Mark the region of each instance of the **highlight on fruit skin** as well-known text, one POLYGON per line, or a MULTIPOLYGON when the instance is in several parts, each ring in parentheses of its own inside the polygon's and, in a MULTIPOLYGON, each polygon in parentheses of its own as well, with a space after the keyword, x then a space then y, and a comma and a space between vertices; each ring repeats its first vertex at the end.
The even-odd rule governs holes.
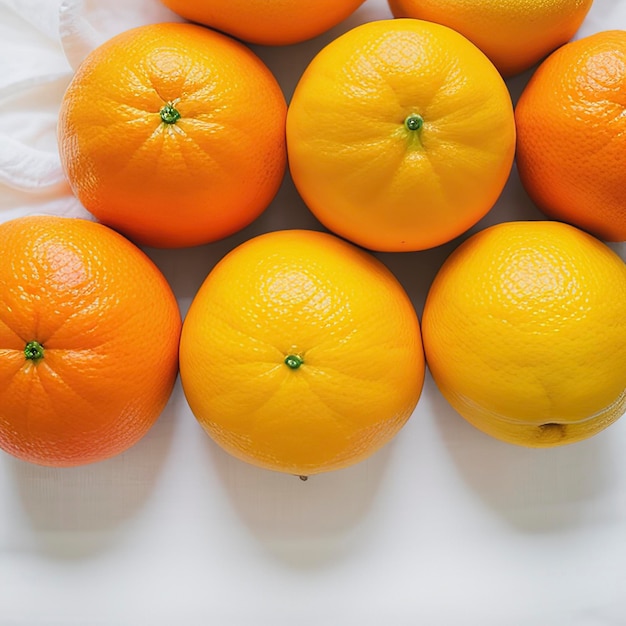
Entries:
POLYGON ((0 224, 0 429, 0 449, 24 461, 44 466, 69 467, 102 461, 130 449, 148 432, 163 411, 173 389, 178 371, 178 349, 181 319, 175 296, 157 266, 138 248, 110 228, 85 219, 49 216, 28 216, 0 224))
POLYGON ((437 274, 428 293, 422 319, 422 331, 427 362, 437 387, 453 408, 472 425, 496 439, 526 447, 553 447, 585 440, 610 426, 626 412, 626 264, 607 244, 572 226, 551 221, 505 222, 479 232, 467 239, 448 257, 437 274))
POLYGON ((393 273, 372 255, 332 235, 314 231, 288 230, 262 234, 236 247, 214 267, 195 296, 184 321, 180 347, 180 375, 185 396, 196 419, 218 445, 238 459, 263 468, 303 477, 348 467, 369 457, 395 437, 414 411, 422 390, 425 368, 418 317, 411 302, 393 273))

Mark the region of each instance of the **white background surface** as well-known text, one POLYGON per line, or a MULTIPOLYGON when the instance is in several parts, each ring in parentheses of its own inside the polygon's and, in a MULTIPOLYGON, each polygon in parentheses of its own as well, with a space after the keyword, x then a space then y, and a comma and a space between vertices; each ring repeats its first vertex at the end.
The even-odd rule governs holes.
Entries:
MULTIPOLYGON (((526 450, 492 440, 468 425, 446 404, 429 377, 414 415, 392 443, 370 459, 354 467, 301 482, 297 478, 254 468, 227 456, 204 434, 187 407, 179 384, 158 423, 137 446, 115 459, 82 468, 50 469, 27 464, 0 453, 0 625, 239 625, 412 626, 586 626, 626 624, 626 417, 587 442, 550 450, 526 450)), ((55 113, 72 71, 59 44, 56 0, 0 0, 0 53, 4 68, 0 81, 0 220, 30 212, 81 213, 59 176, 54 137, 55 113)), ((299 199, 288 176, 276 200, 253 225, 223 242, 186 250, 147 250, 171 283, 184 314, 197 288, 216 261, 237 243, 267 230, 297 227, 322 229, 299 199)), ((64 45, 74 67, 88 48, 111 34, 142 22, 169 19, 156 0, 66 1, 64 45)), ((285 48, 254 48, 279 78, 288 99, 306 64, 323 45, 352 26, 368 20, 391 17, 384 0, 368 0, 348 21, 313 41, 285 48)), ((420 315, 425 293, 437 269, 458 240, 432 251, 378 255, 402 281, 420 315)), ((513 172, 504 194, 489 215, 470 232, 502 220, 542 218, 530 203, 513 172)), ((596 0, 578 36, 609 28, 626 28, 626 1, 596 0)), ((515 99, 528 78, 528 73, 508 82, 515 99)), ((613 246, 625 258, 624 245, 613 246)))

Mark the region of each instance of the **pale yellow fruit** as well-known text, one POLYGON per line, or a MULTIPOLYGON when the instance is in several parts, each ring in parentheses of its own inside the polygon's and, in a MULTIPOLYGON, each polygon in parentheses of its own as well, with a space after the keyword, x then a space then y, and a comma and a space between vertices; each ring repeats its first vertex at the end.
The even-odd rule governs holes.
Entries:
POLYGON ((576 228, 556 221, 506 222, 477 233, 462 244, 442 265, 427 296, 422 323, 423 338, 428 365, 440 390, 453 407, 474 426, 498 439, 530 447, 546 447, 575 442, 592 436, 619 418, 626 409, 626 263, 604 243, 576 228))

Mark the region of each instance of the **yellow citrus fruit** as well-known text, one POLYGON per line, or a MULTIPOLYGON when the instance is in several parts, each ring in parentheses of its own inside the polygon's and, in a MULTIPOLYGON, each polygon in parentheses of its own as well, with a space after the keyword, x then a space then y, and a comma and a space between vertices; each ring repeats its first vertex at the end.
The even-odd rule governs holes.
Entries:
POLYGON ((547 447, 575 442, 590 437, 618 419, 626 409, 626 264, 613 250, 599 240, 572 226, 557 222, 535 221, 502 223, 479 232, 460 245, 441 267, 427 296, 422 322, 425 353, 432 375, 443 395, 465 419, 482 431, 504 441, 530 447, 547 447))
POLYGON ((446 27, 419 20, 390 20, 365 23, 337 38, 318 53, 303 74, 295 90, 287 115, 287 144, 289 165, 294 183, 311 212, 331 231, 364 247, 382 251, 401 251, 425 249, 447 242, 471 227, 493 207, 509 176, 515 149, 515 124, 510 94, 501 76, 483 53, 463 36, 446 27))
POLYGON ((451 27, 464 35, 485 52, 504 76, 512 76, 529 68, 558 47, 571 39, 582 24, 592 4, 592 0, 388 0, 392 13, 397 17, 408 17, 428 20, 451 27))
POLYGON ((180 372, 184 393, 197 420, 220 446, 240 459, 265 468, 298 475, 309 475, 345 467, 364 459, 393 438, 412 413, 421 393, 424 375, 424 360, 418 319, 409 298, 393 274, 372 255, 327 233, 297 230, 267 233, 245 242, 226 255, 210 273, 194 298, 184 322, 180 350, 180 372))
POLYGON ((298 43, 310 39, 327 31, 348 17, 362 4, 365 0, 162 0, 165 5, 180 15, 188 19, 217 29, 250 43, 270 45, 282 45, 298 43))

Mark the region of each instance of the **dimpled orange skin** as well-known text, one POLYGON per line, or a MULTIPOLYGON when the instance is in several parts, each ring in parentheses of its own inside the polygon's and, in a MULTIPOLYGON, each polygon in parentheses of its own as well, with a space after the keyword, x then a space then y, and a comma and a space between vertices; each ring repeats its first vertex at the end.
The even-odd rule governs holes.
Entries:
POLYGON ((451 27, 465 36, 475 44, 491 59, 503 76, 510 77, 528 69, 574 36, 584 20, 592 4, 591 0, 387 0, 393 15, 402 18, 408 17, 432 21, 451 27))
POLYGON ((287 139, 289 166, 295 186, 311 211, 329 230, 366 248, 390 252, 420 250, 446 243, 471 227, 491 209, 499 197, 511 171, 515 142, 513 108, 507 86, 490 61, 468 40, 445 26, 409 19, 364 23, 336 39, 318 53, 301 77, 290 104, 287 117, 287 139))
POLYGON ((418 319, 408 296, 390 271, 370 254, 326 233, 294 230, 274 232, 259 236, 235 248, 213 269, 195 297, 184 321, 180 354, 181 381, 190 406, 201 425, 220 446, 239 459, 264 468, 299 475, 309 475, 343 468, 365 459, 392 439, 411 415, 421 394, 425 367, 418 319))
POLYGON ((579 229, 559 222, 506 222, 479 232, 459 246, 441 267, 428 294, 421 324, 427 361, 438 388, 454 408, 471 424, 497 439, 527 447, 551 447, 587 439, 607 427, 626 411, 626 263, 604 243, 579 229))
POLYGON ((47 466, 75 466, 100 461, 125 451, 139 441, 156 421, 170 396, 177 374, 177 352, 181 323, 177 302, 164 277, 144 253, 111 229, 87 220, 47 216, 18 218, 0 225, 0 428, 0 448, 22 460, 47 466))
POLYGON ((538 68, 520 97, 515 112, 519 135, 517 163, 521 181, 533 201, 549 217, 571 223, 592 233, 606 241, 626 241, 626 169, 623 164, 626 146, 626 31, 601 32, 567 44, 555 52, 538 68))
POLYGON ((265 64, 244 45, 224 35, 196 25, 176 23, 146 25, 117 35, 93 51, 79 68, 66 93, 61 106, 58 135, 61 158, 70 186, 84 206, 97 218, 141 244, 165 248, 192 246, 220 239, 245 227, 263 212, 274 197, 282 181, 286 166, 284 127, 287 105, 278 83, 265 64))
POLYGON ((179 15, 188 19, 217 29, 247 42, 268 45, 284 45, 298 43, 320 35, 350 16, 365 0, 162 0, 164 4, 179 15))

